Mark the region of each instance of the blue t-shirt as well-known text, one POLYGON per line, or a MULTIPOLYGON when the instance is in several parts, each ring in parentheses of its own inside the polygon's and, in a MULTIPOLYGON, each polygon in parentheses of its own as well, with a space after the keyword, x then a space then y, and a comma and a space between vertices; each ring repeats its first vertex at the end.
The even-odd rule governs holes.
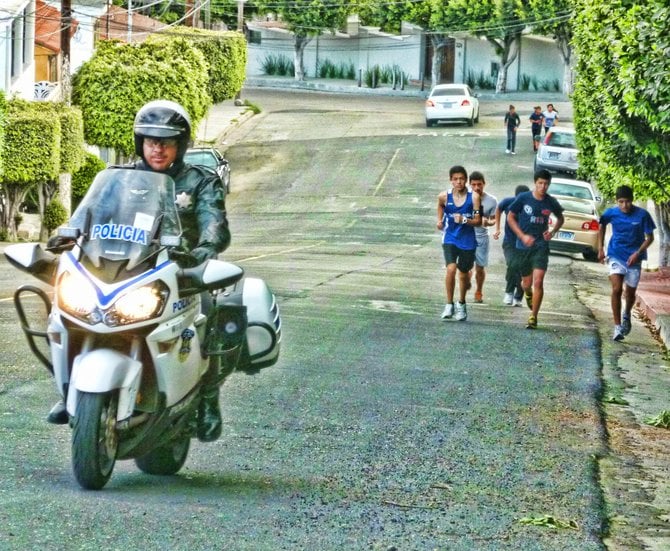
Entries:
MULTIPOLYGON (((628 259, 644 242, 645 234, 652 234, 656 226, 650 214, 644 209, 633 205, 630 213, 624 213, 617 206, 608 208, 602 215, 599 223, 604 226, 611 224, 612 228, 612 234, 607 247, 607 256, 625 264, 628 259)), ((638 258, 638 263, 647 258, 646 249, 638 258)))
MULTIPOLYGON (((518 224, 523 232, 536 238, 534 243, 533 248, 548 247, 548 243, 543 237, 544 232, 548 229, 549 218, 552 213, 557 217, 562 215, 563 208, 555 198, 547 193, 541 201, 535 198, 532 191, 528 191, 518 195, 510 207, 508 212, 513 212, 516 216, 518 224)), ((517 237, 516 242, 516 249, 529 249, 517 237)))
POLYGON ((509 211, 509 208, 517 197, 511 196, 513 197, 507 197, 503 199, 499 202, 498 207, 501 212, 505 213, 506 217, 504 228, 502 247, 514 247, 516 242, 516 236, 513 231, 509 225, 507 216, 509 211))
POLYGON ((445 226, 443 240, 443 244, 452 244, 462 250, 472 250, 476 249, 476 242, 474 226, 463 224, 458 224, 454 222, 453 215, 457 213, 470 219, 473 219, 473 207, 472 192, 468 192, 464 203, 460 206, 456 206, 454 202, 451 190, 447 195, 447 199, 444 209, 444 218, 445 226))
POLYGON ((542 124, 544 117, 541 113, 537 113, 533 112, 529 117, 529 119, 531 122, 531 126, 532 130, 537 132, 537 131, 541 130, 542 124))

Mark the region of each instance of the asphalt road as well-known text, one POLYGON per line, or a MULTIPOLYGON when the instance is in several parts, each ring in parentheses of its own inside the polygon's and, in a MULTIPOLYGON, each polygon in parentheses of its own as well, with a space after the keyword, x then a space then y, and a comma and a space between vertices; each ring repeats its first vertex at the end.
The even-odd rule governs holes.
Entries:
POLYGON ((606 514, 597 480, 597 458, 605 452, 605 436, 597 396, 601 390, 599 334, 590 310, 575 297, 574 257, 552 255, 538 331, 524 330, 528 309, 502 306, 503 264, 499 244, 493 243, 484 304, 470 306, 468 322, 442 322, 443 266, 439 232, 435 231, 435 204, 452 163, 484 171, 490 192, 502 199, 519 183, 532 183, 530 146, 515 157, 504 155, 504 136, 496 107, 474 129, 454 125, 425 129, 421 106, 409 99, 357 98, 246 90, 246 98, 265 109, 227 138, 226 153, 233 167, 232 190, 227 204, 234 240, 224 258, 240 263, 250 275, 264 277, 278 294, 283 320, 283 350, 279 363, 254 377, 234 373, 223 387, 224 435, 214 444, 195 443, 185 467, 176 477, 151 477, 136 470, 131 462, 119 462, 107 487, 101 492, 82 492, 70 474, 69 428, 47 426, 42 420, 56 395, 45 372, 29 355, 7 298, 20 277, 4 263, 0 272, 0 324, 5 335, 0 383, 0 541, 5 549, 285 549, 600 550, 606 514), (551 519, 568 527, 551 527, 551 519))

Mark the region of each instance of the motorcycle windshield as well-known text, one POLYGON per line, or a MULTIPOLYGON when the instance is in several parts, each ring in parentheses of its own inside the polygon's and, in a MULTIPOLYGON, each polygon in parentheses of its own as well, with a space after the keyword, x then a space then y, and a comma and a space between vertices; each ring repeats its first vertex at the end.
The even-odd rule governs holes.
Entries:
POLYGON ((69 225, 83 231, 82 253, 93 266, 100 268, 108 264, 123 264, 125 270, 131 271, 158 251, 160 238, 166 236, 177 237, 182 234, 175 203, 174 182, 168 175, 154 172, 122 168, 110 168, 98 173, 83 200, 73 214, 69 225))

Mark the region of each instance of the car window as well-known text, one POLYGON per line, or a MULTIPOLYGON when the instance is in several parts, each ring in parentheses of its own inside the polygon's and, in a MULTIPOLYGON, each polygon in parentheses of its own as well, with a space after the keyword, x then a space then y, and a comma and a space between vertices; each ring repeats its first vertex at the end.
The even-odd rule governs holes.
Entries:
POLYGON ((580 214, 595 215, 595 210, 593 205, 589 202, 576 201, 572 201, 568 199, 559 199, 559 202, 565 211, 580 213, 580 214))
POLYGON ((212 153, 205 151, 197 151, 195 152, 187 152, 184 157, 184 159, 187 163, 195 165, 202 165, 213 168, 216 168, 217 164, 217 160, 212 153))
POLYGON ((433 91, 432 96, 464 96, 465 94, 464 88, 449 88, 437 89, 433 91))
POLYGON ((559 183, 552 183, 550 187, 550 194, 555 195, 559 195, 592 200, 593 198, 592 194, 590 193, 588 189, 582 187, 559 183))
POLYGON ((558 147, 569 148, 576 148, 575 134, 562 133, 558 132, 551 132, 548 138, 547 145, 558 147))

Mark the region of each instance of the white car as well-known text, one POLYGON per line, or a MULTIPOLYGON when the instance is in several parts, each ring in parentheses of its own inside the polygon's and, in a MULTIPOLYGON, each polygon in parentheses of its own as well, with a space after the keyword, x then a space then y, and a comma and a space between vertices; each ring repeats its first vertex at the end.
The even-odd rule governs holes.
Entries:
POLYGON ((435 86, 431 91, 425 103, 425 112, 426 126, 430 127, 436 124, 440 121, 464 121, 470 126, 479 121, 479 101, 477 95, 473 93, 468 85, 464 84, 441 84, 435 86))
POLYGON ((546 169, 553 173, 577 174, 578 166, 578 151, 576 143, 576 134, 574 129, 566 127, 552 127, 542 141, 538 149, 534 162, 534 168, 535 172, 541 169, 546 169))

